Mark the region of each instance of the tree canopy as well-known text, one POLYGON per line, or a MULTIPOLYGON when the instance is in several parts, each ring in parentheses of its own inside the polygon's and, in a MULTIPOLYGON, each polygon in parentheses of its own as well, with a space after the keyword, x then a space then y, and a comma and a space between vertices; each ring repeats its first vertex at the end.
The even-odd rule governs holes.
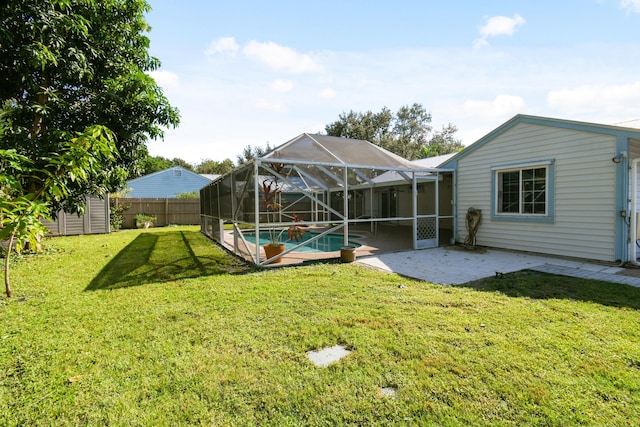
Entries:
POLYGON ((196 172, 200 174, 214 174, 221 175, 225 174, 229 172, 234 168, 234 164, 230 159, 226 159, 222 161, 217 161, 209 159, 205 159, 200 162, 196 167, 196 172))
POLYGON ((8 261, 13 241, 19 248, 25 240, 35 241, 44 229, 37 219, 41 217, 54 217, 62 207, 68 212, 83 212, 86 194, 102 195, 123 187, 128 176, 135 173, 147 152, 147 139, 163 137, 163 129, 179 124, 178 111, 169 104, 161 89, 147 72, 158 69, 160 62, 148 54, 149 40, 144 34, 150 29, 143 15, 151 8, 144 0, 5 0, 0 10, 0 192, 0 239, 10 238, 5 265, 5 282, 9 296, 8 261))
POLYGON ((141 168, 139 174, 135 177, 146 175, 163 170, 167 169, 173 166, 180 166, 186 169, 199 174, 219 174, 221 175, 231 171, 234 166, 232 160, 226 159, 222 161, 218 161, 209 159, 205 159, 194 166, 190 163, 180 158, 169 159, 162 156, 146 156, 141 163, 141 168))
POLYGON ((173 166, 174 164, 170 159, 160 156, 146 156, 141 162, 141 166, 139 172, 130 178, 135 178, 139 176, 143 176, 160 171, 167 169, 173 166))
POLYGON ((161 63, 148 54, 149 40, 145 34, 150 29, 143 15, 151 8, 144 0, 51 0, 45 1, 7 0, 0 10, 0 95, 6 126, 0 148, 13 150, 31 160, 34 165, 27 189, 33 193, 42 185, 48 160, 58 154, 61 146, 77 133, 81 133, 91 126, 100 125, 112 132, 115 143, 113 158, 92 166, 89 180, 69 182, 69 195, 63 199, 52 198, 49 203, 53 213, 62 207, 74 212, 80 208, 87 193, 101 194, 122 187, 128 175, 134 175, 145 152, 147 139, 163 137, 163 129, 179 124, 178 111, 171 106, 160 88, 147 73, 158 68, 161 63))
POLYGON ((386 106, 378 113, 369 112, 361 113, 352 111, 340 115, 337 121, 327 124, 324 131, 329 135, 357 139, 367 140, 405 158, 410 160, 455 152, 460 150, 464 146, 453 136, 458 129, 452 124, 443 127, 441 131, 434 132, 431 125, 432 115, 421 104, 415 103, 410 106, 402 106, 394 115, 386 106))
POLYGON ((236 165, 241 166, 249 162, 254 159, 262 156, 267 153, 273 149, 268 142, 265 147, 257 146, 253 146, 247 145, 239 155, 237 155, 237 161, 236 165))

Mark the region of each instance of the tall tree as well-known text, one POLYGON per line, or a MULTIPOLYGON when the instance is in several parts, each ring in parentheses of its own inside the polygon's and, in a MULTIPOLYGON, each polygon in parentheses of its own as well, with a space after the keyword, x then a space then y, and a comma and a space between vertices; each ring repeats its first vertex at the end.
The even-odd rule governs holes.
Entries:
POLYGON ((423 146, 428 143, 428 138, 432 128, 430 125, 432 118, 431 114, 426 111, 422 105, 415 103, 411 106, 401 106, 396 115, 393 129, 394 137, 387 148, 391 151, 407 159, 415 159, 423 146))
POLYGON ((167 169, 173 166, 173 162, 169 159, 161 156, 146 156, 141 162, 141 166, 139 170, 139 173, 132 177, 136 177, 146 175, 167 169))
POLYGON ((388 108, 384 107, 379 113, 374 113, 370 111, 363 113, 359 113, 352 111, 348 113, 342 113, 337 121, 325 126, 325 132, 331 136, 339 136, 347 138, 366 140, 384 146, 390 142, 390 138, 392 134, 394 116, 388 108))
POLYGON ((193 172, 197 171, 194 165, 180 158, 169 159, 162 156, 155 156, 145 155, 141 161, 139 169, 135 176, 131 178, 146 175, 167 169, 177 165, 193 172))
POLYGON ((180 158, 175 157, 177 158, 172 159, 172 165, 175 166, 180 166, 188 170, 193 172, 195 171, 194 166, 190 163, 180 158))
POLYGON ((18 241, 23 233, 27 237, 34 229, 30 225, 38 215, 54 215, 61 207, 70 212, 82 212, 86 194, 102 194, 122 188, 128 175, 136 172, 140 161, 146 154, 146 141, 151 138, 163 137, 163 129, 179 124, 179 113, 171 106, 160 88, 147 73, 159 67, 159 61, 148 54, 149 40, 144 34, 150 29, 143 16, 150 8, 144 0, 5 0, 0 10, 0 90, 1 114, 0 155, 9 160, 0 172, 0 184, 3 197, 1 234, 10 233, 18 241))
MULTIPOLYGON (((146 152, 147 139, 162 137, 164 128, 178 125, 178 111, 170 106, 161 89, 147 73, 158 68, 160 62, 148 54, 149 40, 144 34, 150 29, 143 15, 151 9, 144 0, 46 0, 42 1, 6 0, 0 11, 0 97, 9 125, 0 143, 0 148, 13 149, 34 161, 36 166, 44 166, 41 159, 57 152, 61 144, 69 138, 69 133, 82 132, 89 126, 102 125, 114 133, 117 151, 112 161, 106 161, 90 173, 91 180, 71 186, 69 196, 63 200, 53 201, 51 206, 53 213, 62 207, 70 211, 77 211, 87 193, 103 194, 106 190, 121 187, 129 174, 134 173, 146 152)), ((29 186, 32 191, 43 181, 34 176, 29 186)))
POLYGON ((227 173, 231 171, 234 167, 232 160, 228 159, 221 161, 217 161, 209 159, 206 159, 201 161, 196 167, 196 172, 200 174, 213 174, 222 175, 227 173))
POLYGON ((422 146, 418 158, 424 158, 431 157, 458 152, 462 150, 464 147, 461 141, 453 136, 458 130, 456 126, 452 124, 447 124, 449 125, 443 126, 441 130, 436 132, 427 145, 422 146))
POLYGON ((273 149, 268 142, 265 147, 257 146, 253 146, 248 145, 244 147, 242 153, 239 155, 237 155, 237 166, 243 165, 249 162, 254 159, 262 156, 273 149))
POLYGON ((421 104, 415 103, 410 106, 403 106, 394 114, 385 106, 378 114, 368 111, 364 113, 355 112, 343 113, 339 116, 338 120, 325 126, 325 131, 328 135, 367 140, 407 159, 411 160, 424 157, 427 153, 436 152, 440 153, 457 151, 457 144, 461 144, 452 137, 458 129, 451 125, 432 135, 432 129, 431 125, 432 115, 421 104), (433 144, 437 145, 439 149, 430 151, 427 149, 433 144))

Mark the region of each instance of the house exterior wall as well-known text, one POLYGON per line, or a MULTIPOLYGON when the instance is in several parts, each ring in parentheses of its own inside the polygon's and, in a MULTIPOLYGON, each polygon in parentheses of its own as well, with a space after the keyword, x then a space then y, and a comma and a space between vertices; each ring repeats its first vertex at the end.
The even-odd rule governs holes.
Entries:
POLYGON ((173 198, 182 193, 186 193, 199 190, 211 182, 210 179, 180 167, 173 167, 168 169, 140 177, 127 182, 127 186, 132 191, 128 193, 128 197, 135 198, 173 198))
POLYGON ((457 163, 457 240, 463 242, 467 235, 465 217, 469 207, 482 210, 482 219, 476 237, 477 244, 484 246, 608 261, 616 260, 616 221, 619 214, 616 209, 616 165, 610 160, 616 153, 616 137, 612 135, 529 123, 517 123, 459 159, 457 163), (552 218, 548 222, 529 220, 511 221, 492 218, 493 167, 539 162, 552 163, 550 183, 552 188, 547 189, 552 218))

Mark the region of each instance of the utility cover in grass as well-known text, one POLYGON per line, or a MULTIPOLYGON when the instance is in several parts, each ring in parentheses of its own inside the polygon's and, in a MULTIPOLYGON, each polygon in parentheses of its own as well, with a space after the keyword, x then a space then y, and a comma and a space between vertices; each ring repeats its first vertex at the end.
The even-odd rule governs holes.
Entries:
POLYGON ((388 386, 384 386, 386 387, 381 387, 380 392, 381 395, 387 397, 395 397, 395 396, 397 393, 397 389, 396 387, 388 386))
POLYGON ((340 345, 337 345, 332 347, 323 349, 318 351, 311 351, 307 352, 307 356, 308 356, 312 363, 319 367, 327 367, 332 363, 348 355, 351 352, 340 345))

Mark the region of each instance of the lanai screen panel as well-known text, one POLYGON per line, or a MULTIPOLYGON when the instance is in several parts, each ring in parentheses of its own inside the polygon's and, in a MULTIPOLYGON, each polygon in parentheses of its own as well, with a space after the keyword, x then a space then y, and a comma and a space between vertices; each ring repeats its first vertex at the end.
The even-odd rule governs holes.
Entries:
POLYGON ((263 158, 265 162, 272 159, 276 161, 281 160, 285 162, 289 160, 302 162, 294 166, 301 172, 303 178, 308 177, 314 181, 312 188, 316 190, 344 187, 344 166, 366 166, 351 170, 347 177, 348 185, 362 185, 391 169, 413 169, 417 167, 406 160, 367 141, 322 135, 303 134, 266 154, 263 158))
POLYGON ((224 176, 218 184, 218 201, 220 210, 219 215, 221 218, 230 219, 232 218, 232 206, 233 188, 232 183, 233 175, 229 174, 224 176))
POLYGON ((414 166, 406 160, 369 142, 364 140, 350 139, 321 135, 312 135, 311 137, 317 141, 322 146, 340 160, 342 163, 352 165, 363 165, 387 168, 414 168, 414 166))
POLYGON ((264 158, 300 160, 311 161, 322 163, 337 163, 351 165, 362 165, 392 168, 415 168, 415 166, 406 160, 367 141, 322 135, 303 134, 266 154, 264 158))
POLYGON ((238 222, 249 223, 255 223, 254 192, 253 169, 252 165, 250 167, 246 167, 238 170, 233 173, 234 181, 234 190, 233 198, 234 214, 233 219, 238 222))
POLYGON ((326 149, 308 134, 303 134, 280 146, 265 155, 264 158, 267 158, 276 160, 280 158, 283 159, 311 161, 322 163, 341 163, 340 159, 326 149))

